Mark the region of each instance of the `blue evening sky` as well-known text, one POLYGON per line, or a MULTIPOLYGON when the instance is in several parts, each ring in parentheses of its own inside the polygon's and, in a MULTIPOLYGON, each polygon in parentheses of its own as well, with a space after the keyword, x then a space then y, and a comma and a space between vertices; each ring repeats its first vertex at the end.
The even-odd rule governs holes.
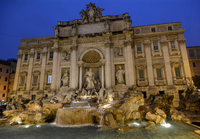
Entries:
POLYGON ((200 46, 200 0, 0 0, 0 59, 17 58, 18 48, 21 39, 33 38, 37 37, 54 36, 54 31, 53 26, 57 26, 57 21, 70 21, 75 19, 79 19, 82 17, 78 14, 82 9, 86 10, 86 4, 89 4, 89 2, 95 3, 97 7, 103 8, 105 9, 102 13, 103 16, 108 15, 115 15, 122 14, 128 12, 131 17, 132 22, 132 26, 137 26, 155 24, 182 21, 182 28, 186 30, 184 34, 186 39, 187 39, 186 44, 187 47, 192 46, 200 46))

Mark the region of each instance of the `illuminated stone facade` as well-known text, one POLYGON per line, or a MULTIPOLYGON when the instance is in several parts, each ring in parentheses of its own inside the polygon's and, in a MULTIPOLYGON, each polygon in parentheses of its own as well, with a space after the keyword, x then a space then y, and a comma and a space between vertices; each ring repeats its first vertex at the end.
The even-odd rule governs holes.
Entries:
POLYGON ((102 16, 101 12, 103 9, 96 6, 90 2, 85 10, 80 11, 81 19, 67 22, 58 22, 58 26, 54 27, 55 36, 27 39, 21 40, 21 45, 19 46, 18 59, 13 95, 19 97, 23 97, 35 99, 45 96, 49 96, 53 95, 62 89, 67 87, 75 89, 80 89, 84 88, 85 78, 85 74, 90 67, 95 75, 95 80, 104 88, 112 88, 117 95, 123 95, 130 87, 135 92, 143 92, 147 97, 151 94, 165 94, 174 95, 174 105, 177 106, 179 101, 179 91, 183 91, 187 88, 186 83, 186 77, 191 78, 190 69, 187 54, 184 34, 185 30, 181 28, 181 22, 167 23, 133 27, 131 26, 132 22, 128 13, 115 16, 102 16), (118 83, 116 75, 119 69, 123 70, 120 78, 124 78, 118 83), (63 84, 62 78, 65 78, 65 87, 63 84), (63 77, 66 71, 68 78, 63 77))

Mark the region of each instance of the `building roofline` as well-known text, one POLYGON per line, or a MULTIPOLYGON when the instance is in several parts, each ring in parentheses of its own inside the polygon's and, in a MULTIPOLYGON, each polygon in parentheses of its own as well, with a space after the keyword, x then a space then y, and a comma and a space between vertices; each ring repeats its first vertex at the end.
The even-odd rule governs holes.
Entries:
POLYGON ((156 24, 144 25, 138 26, 134 26, 131 28, 138 27, 151 26, 157 25, 170 24, 182 24, 182 22, 178 21, 179 22, 175 22, 163 23, 156 24))
POLYGON ((34 38, 23 39, 19 41, 21 42, 33 40, 37 40, 42 39, 40 40, 53 39, 55 37, 53 36, 48 36, 44 37, 40 37, 34 38))
POLYGON ((185 48, 200 48, 200 46, 188 46, 185 48))

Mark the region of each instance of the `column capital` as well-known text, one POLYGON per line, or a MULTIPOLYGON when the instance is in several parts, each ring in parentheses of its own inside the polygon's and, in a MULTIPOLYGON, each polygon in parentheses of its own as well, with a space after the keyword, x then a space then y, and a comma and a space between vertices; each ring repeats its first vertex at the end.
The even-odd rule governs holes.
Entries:
POLYGON ((83 61, 77 61, 77 63, 78 67, 82 67, 83 65, 83 61))
POLYGON ((76 45, 73 45, 70 47, 71 51, 75 50, 76 51, 78 47, 78 45, 74 44, 76 45))
POLYGON ((183 45, 184 44, 185 44, 186 39, 182 39, 177 41, 179 42, 179 43, 183 45))
POLYGON ((17 54, 18 58, 22 58, 23 54, 21 53, 19 53, 17 54))
POLYGON ((42 51, 42 55, 45 56, 47 53, 47 51, 42 51))
POLYGON ((168 41, 162 41, 160 42, 161 46, 164 46, 162 47, 167 46, 168 46, 168 41))
POLYGON ((105 43, 105 47, 110 48, 112 46, 113 42, 109 41, 105 43))
POLYGON ((60 47, 52 47, 55 53, 56 52, 59 52, 63 49, 60 47))
POLYGON ((124 43, 126 46, 132 45, 133 43, 132 39, 128 40, 125 40, 124 43))
POLYGON ((30 52, 29 55, 30 57, 34 57, 35 53, 34 52, 30 52))
POLYGON ((151 43, 144 43, 144 47, 147 48, 151 46, 151 43))
POLYGON ((106 62, 106 59, 101 59, 100 62, 101 66, 104 66, 106 62))

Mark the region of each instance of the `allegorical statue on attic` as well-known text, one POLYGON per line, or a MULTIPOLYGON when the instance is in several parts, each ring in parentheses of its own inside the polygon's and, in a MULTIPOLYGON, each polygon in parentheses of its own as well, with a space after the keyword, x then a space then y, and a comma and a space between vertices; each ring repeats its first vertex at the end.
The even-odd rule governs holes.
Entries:
POLYGON ((86 11, 82 9, 79 14, 81 14, 82 23, 90 22, 91 23, 96 21, 100 21, 100 20, 102 16, 101 10, 102 11, 104 11, 104 9, 98 7, 97 9, 95 3, 91 3, 91 2, 85 6, 88 6, 86 7, 86 11))

